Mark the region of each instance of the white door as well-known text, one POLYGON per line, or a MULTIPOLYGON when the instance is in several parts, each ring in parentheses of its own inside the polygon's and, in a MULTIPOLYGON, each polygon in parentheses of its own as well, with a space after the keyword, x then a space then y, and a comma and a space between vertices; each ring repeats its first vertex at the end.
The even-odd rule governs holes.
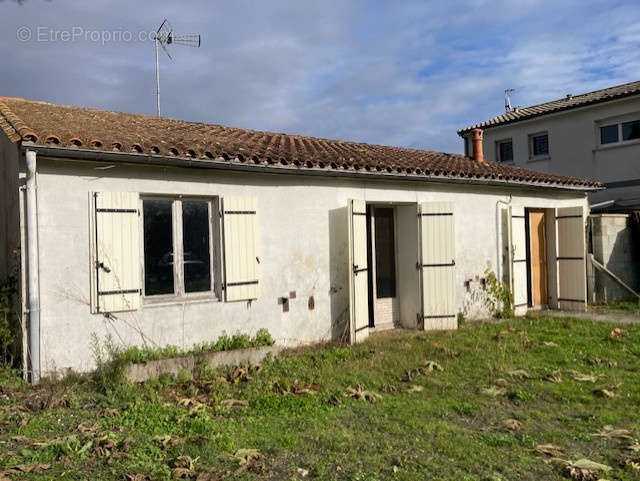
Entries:
POLYGON ((511 270, 511 287, 513 295, 514 311, 514 315, 522 315, 526 314, 528 305, 527 292, 527 249, 525 219, 525 208, 521 206, 511 206, 510 210, 511 214, 511 240, 510 244, 511 270))
POLYGON ((558 309, 573 310, 586 310, 586 277, 585 254, 585 233, 583 213, 583 207, 569 207, 567 208, 557 208, 556 213, 557 263, 558 287, 558 309))
POLYGON ((367 263, 367 249, 366 206, 365 200, 350 200, 348 206, 349 257, 350 319, 350 343, 360 342, 368 337, 369 329, 368 277, 370 272, 367 263))
POLYGON ((421 204, 420 209, 421 259, 419 267, 421 271, 421 282, 422 312, 425 330, 444 329, 457 329, 457 314, 455 294, 455 241, 453 204, 449 202, 430 202, 421 204))

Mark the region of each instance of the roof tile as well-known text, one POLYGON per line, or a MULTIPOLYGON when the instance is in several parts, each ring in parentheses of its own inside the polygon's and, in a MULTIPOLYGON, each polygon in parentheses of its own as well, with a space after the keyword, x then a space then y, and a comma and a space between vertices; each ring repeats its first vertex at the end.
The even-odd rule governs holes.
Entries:
POLYGON ((316 169, 398 174, 429 179, 440 177, 464 179, 497 179, 511 183, 589 189, 600 188, 602 184, 592 181, 543 173, 489 161, 479 163, 463 155, 360 143, 264 132, 136 114, 129 114, 54 104, 15 98, 0 97, 0 127, 12 142, 28 141, 41 145, 105 151, 131 152, 146 155, 171 156, 188 161, 193 158, 209 160, 222 158, 230 162, 242 162, 288 169, 316 169))

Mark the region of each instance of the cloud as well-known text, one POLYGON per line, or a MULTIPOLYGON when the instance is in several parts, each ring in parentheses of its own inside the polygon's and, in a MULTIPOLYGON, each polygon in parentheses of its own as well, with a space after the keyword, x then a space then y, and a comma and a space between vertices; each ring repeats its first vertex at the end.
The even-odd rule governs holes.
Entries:
POLYGON ((64 29, 147 31, 168 17, 178 32, 203 34, 201 49, 173 46, 174 61, 161 57, 161 85, 163 114, 174 117, 250 128, 458 152, 463 148, 455 130, 501 113, 504 88, 525 87, 514 95, 514 104, 527 105, 640 78, 640 11, 634 1, 597 2, 593 0, 562 2, 543 0, 469 0, 454 2, 334 0, 319 2, 269 1, 210 2, 204 0, 158 6, 157 2, 94 1, 44 2, 33 0, 22 3, 0 2, 0 55, 7 67, 0 78, 1 94, 132 112, 155 113, 153 44, 149 42, 20 42, 16 37, 17 27, 64 29))

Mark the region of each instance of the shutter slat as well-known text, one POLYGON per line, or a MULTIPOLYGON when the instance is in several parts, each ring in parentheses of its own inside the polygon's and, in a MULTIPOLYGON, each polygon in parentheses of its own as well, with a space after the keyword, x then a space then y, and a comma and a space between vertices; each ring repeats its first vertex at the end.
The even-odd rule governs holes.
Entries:
POLYGON ((257 299, 260 293, 259 272, 258 216, 257 199, 248 197, 224 197, 223 202, 223 225, 225 280, 225 301, 232 301, 257 299))
POLYGON ((138 193, 101 192, 95 194, 94 216, 95 228, 95 256, 94 263, 91 267, 96 278, 95 312, 118 312, 134 310, 140 308, 140 280, 138 193))
POLYGON ((455 293, 455 237, 453 204, 449 202, 427 202, 420 205, 421 259, 421 275, 424 330, 447 329, 457 329, 457 313, 455 293))

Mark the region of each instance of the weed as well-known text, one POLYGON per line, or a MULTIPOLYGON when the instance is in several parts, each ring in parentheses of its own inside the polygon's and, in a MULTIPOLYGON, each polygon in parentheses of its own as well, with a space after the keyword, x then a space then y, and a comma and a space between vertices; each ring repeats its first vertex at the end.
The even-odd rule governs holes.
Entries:
POLYGON ((487 304, 493 316, 500 318, 509 318, 514 315, 513 296, 507 282, 500 282, 494 272, 486 269, 485 274, 488 289, 487 304))

